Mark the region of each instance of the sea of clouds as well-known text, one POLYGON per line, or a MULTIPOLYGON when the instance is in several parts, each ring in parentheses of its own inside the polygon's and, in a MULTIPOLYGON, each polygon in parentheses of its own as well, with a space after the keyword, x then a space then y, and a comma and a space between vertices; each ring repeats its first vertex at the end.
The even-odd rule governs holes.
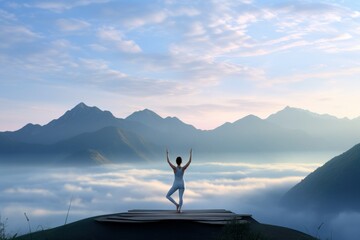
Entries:
MULTIPOLYGON (((173 175, 172 171, 165 161, 156 163, 109 165, 96 167, 66 168, 24 167, 2 166, 0 170, 0 207, 1 221, 6 223, 6 230, 9 234, 22 233, 55 227, 63 224, 98 215, 122 212, 132 209, 175 209, 165 196, 173 181, 173 175), (24 213, 28 216, 28 223, 24 213)), ((352 239, 360 234, 357 224, 360 220, 360 213, 349 212, 336 215, 320 215, 310 212, 293 212, 281 206, 279 202, 284 193, 315 169, 331 158, 331 153, 298 155, 285 153, 281 155, 277 154, 235 157, 229 157, 225 159, 200 157, 201 159, 194 158, 193 162, 185 174, 186 184, 183 209, 200 209, 209 208, 226 209, 238 213, 250 213, 259 222, 290 227, 324 239, 352 239)))

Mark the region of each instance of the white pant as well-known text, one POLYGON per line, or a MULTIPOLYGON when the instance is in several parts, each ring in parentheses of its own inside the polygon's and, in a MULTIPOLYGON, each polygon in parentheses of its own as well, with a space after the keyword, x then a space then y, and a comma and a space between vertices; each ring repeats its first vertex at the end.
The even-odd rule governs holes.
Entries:
POLYGON ((166 198, 170 200, 173 204, 177 206, 178 204, 180 210, 183 204, 183 196, 185 189, 182 185, 182 188, 180 185, 180 187, 176 184, 174 184, 168 192, 166 196, 166 198), (179 204, 175 203, 177 202, 170 196, 177 190, 179 190, 179 204))

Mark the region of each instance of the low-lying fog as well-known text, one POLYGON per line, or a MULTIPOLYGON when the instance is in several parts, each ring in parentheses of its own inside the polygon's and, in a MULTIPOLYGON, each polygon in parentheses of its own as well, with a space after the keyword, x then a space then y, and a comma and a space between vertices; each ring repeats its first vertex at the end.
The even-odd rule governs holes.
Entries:
MULTIPOLYGON (((162 162, 137 165, 111 165, 95 167, 63 168, 26 167, 16 166, 0 166, 0 207, 1 221, 6 223, 6 231, 11 234, 18 233, 22 234, 30 231, 24 212, 28 216, 31 229, 33 231, 55 227, 65 223, 70 201, 71 205, 67 222, 71 222, 97 215, 121 212, 131 209, 173 209, 174 207, 165 197, 173 181, 173 174, 164 157, 162 162)), ((327 152, 325 153, 312 153, 252 154, 237 156, 214 156, 210 157, 198 156, 194 153, 192 164, 185 174, 187 188, 184 195, 184 210, 189 209, 219 208, 226 209, 239 213, 250 213, 259 222, 290 227, 315 236, 320 236, 324 239, 353 239, 360 234, 358 226, 360 219, 360 213, 344 213, 334 216, 319 216, 313 213, 306 212, 294 213, 279 206, 278 202, 284 193, 311 172, 339 153, 327 152)), ((181 153, 184 162, 188 161, 188 155, 181 153)), ((177 155, 170 153, 172 162, 177 155)))

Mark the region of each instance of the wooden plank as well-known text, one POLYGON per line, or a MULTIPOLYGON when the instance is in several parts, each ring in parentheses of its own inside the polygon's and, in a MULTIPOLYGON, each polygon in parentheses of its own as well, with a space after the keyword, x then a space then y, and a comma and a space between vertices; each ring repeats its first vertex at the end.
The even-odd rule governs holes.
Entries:
POLYGON ((122 220, 137 221, 141 221, 145 222, 150 221, 164 221, 169 220, 196 221, 231 221, 235 219, 238 220, 242 220, 245 218, 239 217, 224 218, 222 217, 195 217, 197 218, 192 217, 188 217, 182 216, 183 217, 175 216, 170 216, 168 217, 138 217, 134 218, 118 217, 112 217, 102 218, 102 220, 108 220, 106 219, 113 220, 122 220))
MULTIPOLYGON (((121 213, 119 214, 130 215, 159 215, 174 214, 178 214, 174 209, 173 211, 151 212, 129 212, 121 213)), ((236 213, 228 212, 200 212, 186 211, 182 211, 181 214, 201 215, 211 214, 228 215, 233 215, 236 213)))
POLYGON ((249 217, 249 215, 223 214, 187 214, 177 213, 175 214, 166 214, 158 215, 160 214, 149 215, 151 214, 145 215, 129 215, 125 214, 115 215, 111 215, 111 217, 115 217, 134 218, 142 217, 147 218, 158 218, 177 217, 181 218, 184 217, 190 218, 207 217, 214 217, 225 218, 244 217, 249 217))
MULTIPOLYGON (((135 221, 127 219, 103 219, 99 218, 94 220, 101 222, 106 222, 123 223, 145 223, 160 222, 155 220, 151 221, 135 221)), ((197 222, 207 224, 219 224, 224 225, 230 222, 226 220, 197 220, 193 222, 197 222)), ((237 220, 238 223, 248 223, 248 221, 238 219, 240 220, 237 220)), ((161 221, 165 221, 167 220, 163 220, 161 221)))
POLYGON ((221 220, 225 220, 230 221, 234 219, 244 219, 241 217, 233 217, 229 218, 217 217, 199 217, 193 218, 195 217, 179 216, 169 216, 165 217, 136 217, 132 218, 120 217, 108 217, 107 219, 117 220, 115 219, 123 220, 127 220, 125 219, 136 221, 151 221, 158 220, 156 221, 167 220, 180 220, 199 221, 214 220, 218 221, 221 220))
POLYGON ((177 218, 181 219, 184 218, 198 219, 199 218, 222 218, 226 219, 239 218, 247 218, 251 217, 251 215, 241 214, 230 214, 212 213, 214 214, 208 213, 199 214, 183 213, 174 213, 170 214, 166 213, 168 214, 123 214, 113 215, 110 217, 125 218, 130 218, 132 219, 137 218, 150 219, 154 218, 158 219, 177 218))
MULTIPOLYGON (((122 220, 108 220, 104 221, 97 219, 95 219, 96 221, 103 222, 124 223, 129 223, 138 224, 145 223, 145 222, 138 221, 122 220)), ((227 224, 229 222, 225 221, 195 221, 197 222, 205 224, 223 225, 227 224)), ((159 221, 147 221, 146 223, 150 223, 157 222, 159 221)), ((246 221, 238 221, 241 223, 249 223, 246 221)))
MULTIPOLYGON (((198 221, 196 222, 207 224, 221 225, 225 225, 228 224, 228 221, 218 221, 214 222, 204 221, 198 221)), ((242 221, 238 221, 239 224, 245 224, 250 222, 243 220, 242 221)))
MULTIPOLYGON (((190 216, 195 216, 193 217, 200 216, 221 216, 225 217, 238 216, 242 216, 242 215, 226 213, 198 213, 200 214, 192 213, 183 212, 179 213, 174 212, 172 213, 165 213, 143 214, 128 214, 130 213, 118 214, 118 215, 130 217, 145 216, 171 216, 175 215, 190 216)), ((247 216, 249 215, 245 215, 243 216, 247 216)))
POLYGON ((214 224, 225 224, 234 219, 239 222, 248 222, 254 221, 250 214, 236 214, 230 211, 222 209, 215 209, 193 210, 186 210, 180 213, 173 210, 150 210, 137 209, 133 210, 130 210, 127 212, 104 216, 94 220, 101 222, 107 222, 130 223, 143 223, 165 221, 191 221, 203 223, 214 224))
MULTIPOLYGON (((216 213, 220 212, 225 213, 231 213, 233 212, 223 209, 204 209, 200 210, 184 210, 183 212, 203 213, 216 213)), ((168 212, 176 212, 176 210, 158 210, 140 209, 131 209, 133 210, 128 210, 129 213, 151 213, 168 212)))

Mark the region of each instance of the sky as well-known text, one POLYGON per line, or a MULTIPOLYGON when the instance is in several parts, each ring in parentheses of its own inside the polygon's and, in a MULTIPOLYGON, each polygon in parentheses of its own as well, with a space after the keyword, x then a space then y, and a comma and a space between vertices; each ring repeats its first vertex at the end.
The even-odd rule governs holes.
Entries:
POLYGON ((356 106, 360 101, 360 82, 358 78, 360 70, 360 1, 265 1, 245 0, 233 1, 223 0, 193 1, 159 0, 155 1, 77 0, 51 1, 39 0, 17 1, 0 0, 0 131, 19 129, 27 123, 46 124, 81 102, 110 111, 117 117, 123 118, 138 110, 148 108, 163 116, 176 116, 200 129, 212 129, 226 122, 232 122, 251 113, 263 118, 287 106, 298 107, 320 113, 326 113, 339 117, 354 118, 360 116, 360 109, 356 106))

